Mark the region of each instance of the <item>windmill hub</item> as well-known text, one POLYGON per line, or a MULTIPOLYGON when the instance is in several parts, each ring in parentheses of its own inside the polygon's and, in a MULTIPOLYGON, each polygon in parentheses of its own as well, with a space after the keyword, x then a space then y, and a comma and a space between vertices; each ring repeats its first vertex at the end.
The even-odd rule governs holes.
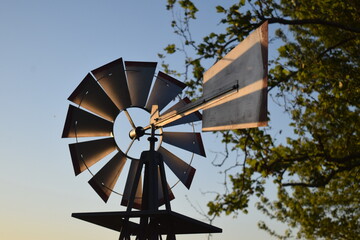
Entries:
POLYGON ((139 126, 134 129, 130 130, 129 135, 130 139, 134 139, 134 138, 138 140, 145 134, 145 131, 143 127, 139 126))
MULTIPOLYGON (((142 151, 149 150, 149 142, 146 135, 149 135, 151 129, 146 129, 145 126, 149 125, 150 113, 143 108, 137 107, 130 107, 121 111, 117 116, 114 122, 112 132, 117 146, 128 158, 133 159, 139 159, 141 155, 142 151), (131 119, 131 122, 128 120, 131 119)), ((162 137, 159 135, 161 134, 160 129, 156 129, 156 133, 159 139, 157 146, 160 146, 162 137)))

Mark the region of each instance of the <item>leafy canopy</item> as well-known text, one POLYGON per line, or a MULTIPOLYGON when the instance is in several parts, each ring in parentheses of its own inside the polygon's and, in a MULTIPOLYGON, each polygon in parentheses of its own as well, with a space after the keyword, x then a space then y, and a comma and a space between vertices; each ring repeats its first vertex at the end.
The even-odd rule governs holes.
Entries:
POLYGON ((196 20, 196 15, 199 10, 193 2, 188 0, 168 0, 167 9, 174 12, 181 9, 184 14, 179 18, 174 18, 171 24, 175 33, 183 39, 181 45, 169 44, 165 49, 165 53, 158 56, 165 59, 166 55, 184 53, 184 74, 170 69, 164 60, 163 66, 168 73, 183 75, 188 86, 188 95, 195 97, 201 92, 202 76, 205 69, 202 64, 210 59, 218 60, 228 52, 251 32, 265 21, 274 26, 269 48, 277 46, 277 56, 269 61, 269 95, 291 119, 289 125, 294 132, 285 132, 281 129, 272 129, 271 122, 273 116, 269 113, 270 126, 266 128, 240 130, 221 132, 224 144, 232 150, 242 150, 242 159, 233 166, 238 171, 228 176, 230 189, 218 194, 214 200, 209 203, 209 214, 217 216, 224 212, 228 214, 247 211, 250 197, 254 196, 258 198, 257 206, 264 214, 288 225, 289 229, 281 235, 270 229, 264 222, 260 222, 259 227, 282 239, 293 236, 298 238, 315 239, 356 239, 360 234, 360 141, 359 137, 360 123, 359 113, 360 85, 359 71, 360 55, 360 2, 348 0, 343 1, 327 0, 302 1, 294 0, 247 0, 235 1, 229 8, 219 4, 215 9, 221 17, 220 23, 224 27, 224 31, 219 33, 211 32, 199 42, 194 41, 191 36, 190 23, 196 20), (266 185, 270 180, 277 186, 277 199, 272 201, 265 195, 266 185), (286 142, 275 139, 282 134, 287 134, 286 142))

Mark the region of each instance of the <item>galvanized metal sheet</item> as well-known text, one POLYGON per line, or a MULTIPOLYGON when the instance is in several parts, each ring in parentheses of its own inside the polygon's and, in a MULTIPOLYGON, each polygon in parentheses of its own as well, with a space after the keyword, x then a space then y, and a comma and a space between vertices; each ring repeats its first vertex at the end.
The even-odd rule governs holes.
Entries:
POLYGON ((200 133, 188 132, 163 132, 163 139, 162 137, 163 142, 167 143, 180 148, 191 152, 202 156, 207 157, 206 156, 203 144, 200 133))
POLYGON ((62 135, 63 138, 88 137, 109 136, 112 136, 113 123, 106 120, 69 104, 69 107, 64 127, 62 135))
POLYGON ((106 138, 104 139, 96 140, 84 142, 79 143, 69 144, 69 147, 73 164, 75 175, 79 174, 109 154, 117 149, 116 143, 113 138, 106 138))
POLYGON ((159 71, 158 75, 157 75, 155 83, 152 89, 152 91, 145 107, 146 109, 151 110, 152 105, 158 105, 158 107, 159 111, 160 111, 173 100, 175 99, 177 95, 181 93, 182 91, 186 86, 187 85, 182 82, 181 82, 174 78, 160 71, 159 71))
POLYGON ((70 96, 68 99, 69 100, 94 113, 110 121, 114 121, 118 114, 119 110, 104 91, 96 81, 91 74, 87 74, 87 75, 79 85, 70 96))
POLYGON ((127 159, 125 155, 120 151, 115 155, 113 156, 111 160, 98 171, 89 181, 89 183, 92 187, 97 193, 106 203, 120 175, 125 164, 127 159))
MULTIPOLYGON (((165 127, 163 128, 174 126, 183 124, 190 123, 202 120, 202 116, 200 112, 198 111, 197 111, 193 113, 174 121, 162 127, 165 127)), ((181 108, 186 105, 190 103, 191 101, 189 98, 185 97, 173 106, 163 113, 160 115, 164 115, 171 112, 176 112, 176 110, 181 108)))
POLYGON ((157 63, 155 62, 141 62, 125 61, 126 74, 127 76, 129 89, 131 100, 132 106, 145 107, 148 96, 153 79, 157 63))
POLYGON ((123 110, 131 105, 131 102, 125 73, 124 66, 122 58, 120 58, 103 66, 92 71, 92 73, 96 78, 99 83, 103 88, 107 94, 119 110, 123 110))
POLYGON ((188 189, 189 189, 191 185, 196 169, 194 168, 190 165, 173 154, 171 152, 160 146, 160 147, 157 151, 162 154, 163 159, 166 164, 171 170, 188 189))
POLYGON ((253 128, 252 127, 266 126, 267 122, 267 100, 266 96, 268 91, 264 88, 246 95, 240 98, 226 102, 226 107, 219 105, 212 108, 211 111, 203 111, 204 120, 206 116, 207 121, 203 121, 203 131, 212 131, 228 129, 253 128), (219 120, 219 115, 227 116, 223 119, 219 120), (230 109, 236 109, 236 111, 229 111, 225 113, 223 112, 230 109))
MULTIPOLYGON (((129 202, 131 191, 134 185, 135 180, 135 176, 140 163, 140 161, 134 160, 132 160, 131 163, 128 175, 125 186, 121 203, 121 205, 126 206, 130 203, 129 202)), ((133 208, 141 210, 142 198, 142 177, 140 176, 136 192, 135 197, 133 208)))
POLYGON ((228 97, 222 99, 209 107, 203 111, 203 131, 225 130, 263 126, 267 124, 266 114, 267 110, 267 65, 268 31, 268 26, 266 22, 252 33, 242 42, 208 70, 204 75, 204 97, 214 95, 218 90, 227 86, 237 84, 238 86, 238 91, 228 97), (251 94, 247 99, 241 99, 251 94), (246 113, 243 111, 246 107, 246 113))

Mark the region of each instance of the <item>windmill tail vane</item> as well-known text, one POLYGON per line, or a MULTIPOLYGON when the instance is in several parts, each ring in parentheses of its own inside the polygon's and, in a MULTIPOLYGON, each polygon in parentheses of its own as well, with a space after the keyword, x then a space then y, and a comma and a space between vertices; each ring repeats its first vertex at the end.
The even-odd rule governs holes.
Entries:
POLYGON ((69 106, 62 135, 63 138, 75 138, 76 142, 69 145, 75 176, 109 159, 90 179, 89 184, 105 203, 113 192, 120 176, 127 177, 122 190, 121 205, 126 206, 126 211, 112 212, 73 213, 73 217, 120 232, 120 239, 130 239, 130 236, 135 236, 139 239, 161 239, 161 235, 166 235, 168 239, 176 239, 176 234, 219 233, 221 229, 185 216, 171 210, 170 202, 175 197, 165 175, 165 165, 185 187, 190 188, 196 170, 186 161, 177 156, 178 150, 205 157, 205 150, 200 133, 193 130, 187 132, 185 127, 197 121, 202 121, 202 131, 212 131, 267 126, 267 68, 268 26, 267 21, 204 73, 203 96, 193 103, 186 97, 173 104, 174 100, 187 86, 182 82, 160 71, 155 75, 157 63, 149 62, 124 61, 120 58, 89 72, 67 99, 72 102, 69 106), (135 153, 139 148, 139 142, 148 142, 139 157, 135 153), (138 110, 145 116, 140 122, 132 112, 138 110), (127 133, 118 140, 115 136, 122 130, 127 133), (120 130, 116 129, 118 119, 122 119, 120 130), (127 176, 123 172, 128 169, 127 176))

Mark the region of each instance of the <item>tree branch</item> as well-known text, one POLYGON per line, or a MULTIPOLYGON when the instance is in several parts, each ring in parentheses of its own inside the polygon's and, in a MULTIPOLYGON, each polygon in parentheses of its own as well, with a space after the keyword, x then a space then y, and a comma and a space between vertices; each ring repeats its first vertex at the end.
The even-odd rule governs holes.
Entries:
POLYGON ((334 49, 335 49, 340 46, 348 42, 356 39, 355 35, 354 37, 348 38, 341 41, 336 44, 335 45, 328 48, 318 56, 318 60, 319 59, 323 56, 328 52, 334 49))
POLYGON ((360 28, 353 27, 348 25, 344 25, 340 23, 336 22, 327 21, 322 19, 299 19, 291 20, 282 18, 274 17, 269 18, 263 17, 259 19, 263 20, 261 21, 268 21, 269 24, 276 23, 287 25, 297 25, 316 24, 333 27, 337 28, 356 33, 360 33, 360 28))
POLYGON ((334 178, 336 174, 346 171, 349 171, 355 168, 360 166, 360 162, 358 162, 347 166, 341 167, 336 170, 334 170, 326 176, 321 176, 321 178, 311 183, 300 182, 288 183, 283 183, 282 185, 283 187, 292 186, 297 186, 308 187, 313 188, 324 187, 334 178))

